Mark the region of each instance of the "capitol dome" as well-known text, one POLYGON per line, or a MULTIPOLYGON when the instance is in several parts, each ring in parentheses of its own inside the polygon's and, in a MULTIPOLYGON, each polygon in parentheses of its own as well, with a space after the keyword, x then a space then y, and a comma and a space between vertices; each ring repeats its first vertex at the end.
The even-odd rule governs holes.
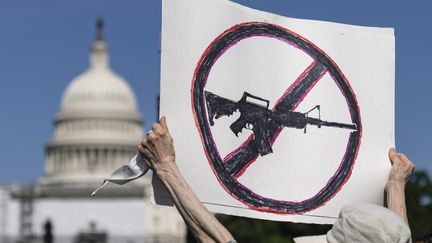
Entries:
POLYGON ((61 110, 65 112, 68 111, 104 111, 108 112, 113 111, 126 111, 132 113, 136 113, 137 109, 136 101, 133 93, 127 82, 114 72, 108 65, 108 54, 105 42, 98 40, 94 42, 90 58, 90 66, 85 72, 74 79, 69 85, 64 94, 62 99, 61 110))
MULTIPOLYGON (((137 152, 136 148, 143 135, 143 123, 138 108, 134 93, 126 81, 114 72, 109 65, 109 55, 107 46, 102 35, 103 24, 100 19, 97 23, 96 37, 92 45, 90 55, 90 64, 86 71, 73 79, 64 92, 59 110, 54 119, 54 133, 52 138, 46 145, 45 175, 42 184, 42 194, 57 195, 67 190, 67 195, 83 195, 88 196, 88 192, 92 190, 98 185, 114 170, 128 161, 137 152)), ((135 195, 143 192, 136 186, 134 191, 130 187, 117 191, 121 194, 130 193, 135 195)))
POLYGON ((107 67, 103 68, 90 67, 86 72, 80 75, 71 82, 63 96, 61 107, 61 111, 82 111, 86 110, 115 111, 127 111, 132 113, 136 112, 137 108, 135 98, 128 84, 119 76, 107 67))

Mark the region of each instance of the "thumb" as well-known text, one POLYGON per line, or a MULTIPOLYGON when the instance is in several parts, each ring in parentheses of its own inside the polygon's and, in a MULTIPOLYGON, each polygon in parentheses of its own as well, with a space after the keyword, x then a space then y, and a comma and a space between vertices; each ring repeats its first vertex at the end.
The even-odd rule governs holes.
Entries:
POLYGON ((392 164, 397 161, 399 160, 399 158, 398 154, 394 148, 391 148, 389 151, 389 157, 391 164, 392 164))
POLYGON ((168 131, 169 131, 166 121, 166 117, 164 116, 162 116, 159 122, 162 127, 163 128, 168 131))

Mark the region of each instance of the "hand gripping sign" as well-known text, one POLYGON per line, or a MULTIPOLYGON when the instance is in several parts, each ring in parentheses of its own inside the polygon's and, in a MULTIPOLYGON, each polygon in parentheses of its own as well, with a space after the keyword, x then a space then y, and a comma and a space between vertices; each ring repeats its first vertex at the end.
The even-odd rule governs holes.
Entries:
MULTIPOLYGON (((258 22, 250 22, 236 25, 224 32, 211 43, 202 55, 196 67, 192 82, 192 95, 193 111, 204 149, 212 169, 223 188, 235 198, 250 208, 261 211, 284 214, 292 214, 303 213, 317 208, 323 205, 335 195, 349 178, 359 149, 362 129, 359 108, 355 96, 347 80, 338 67, 327 54, 305 38, 283 27, 268 23, 258 22), (289 128, 304 129, 306 134, 306 125, 335 127, 341 129, 349 129, 350 133, 343 158, 338 168, 326 185, 313 196, 300 202, 286 201, 263 197, 240 183, 238 178, 250 164, 260 156, 264 156, 273 152, 271 147, 283 128, 289 128), (260 36, 277 39, 299 49, 315 60, 288 89, 273 108, 269 109, 269 101, 245 92, 241 101, 233 101, 219 96, 205 90, 206 82, 212 67, 221 55, 241 40, 260 36), (307 116, 310 111, 305 113, 295 112, 295 109, 320 78, 326 73, 330 75, 344 96, 348 106, 352 123, 348 124, 330 121, 324 121, 319 118, 314 118, 307 116), (237 109, 240 113, 240 118, 229 127, 236 135, 244 128, 250 128, 254 133, 241 146, 232 152, 224 160, 220 156, 212 136, 211 127, 219 117, 232 114, 237 109), (247 101, 247 98, 253 98, 266 104, 258 105, 247 101)), ((319 106, 315 107, 319 110, 319 106)))

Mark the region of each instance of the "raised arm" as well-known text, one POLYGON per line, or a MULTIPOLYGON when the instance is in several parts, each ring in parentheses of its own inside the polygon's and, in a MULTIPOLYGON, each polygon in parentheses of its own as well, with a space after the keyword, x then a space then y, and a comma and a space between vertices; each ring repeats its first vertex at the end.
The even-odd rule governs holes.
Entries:
POLYGON ((404 154, 396 152, 395 148, 390 148, 389 155, 390 161, 392 165, 388 180, 387 181, 385 191, 386 191, 388 208, 395 212, 408 224, 407 214, 405 200, 405 185, 409 178, 415 166, 404 154))
POLYGON ((221 225, 214 215, 209 212, 199 200, 195 194, 191 189, 181 174, 175 162, 175 151, 173 145, 173 140, 170 134, 167 126, 165 117, 161 117, 160 123, 154 123, 151 131, 138 147, 139 152, 145 159, 154 172, 159 178, 169 193, 178 210, 182 216, 190 230, 199 242, 235 242, 235 240, 225 227, 221 225))

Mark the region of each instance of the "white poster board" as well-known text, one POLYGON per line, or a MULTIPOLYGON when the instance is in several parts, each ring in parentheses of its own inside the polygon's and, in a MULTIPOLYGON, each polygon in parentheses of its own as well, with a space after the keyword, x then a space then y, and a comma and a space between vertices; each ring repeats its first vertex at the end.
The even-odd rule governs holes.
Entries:
MULTIPOLYGON (((317 21, 288 18, 247 8, 229 1, 217 0, 190 0, 174 1, 164 0, 163 5, 161 79, 161 115, 165 115, 174 140, 177 163, 186 180, 203 203, 213 212, 264 219, 312 223, 333 223, 343 205, 355 202, 382 203, 383 191, 390 165, 387 155, 389 147, 394 146, 394 61, 395 57, 393 29, 364 27, 317 21)), ((167 198, 156 185, 155 200, 162 201, 167 198)))

